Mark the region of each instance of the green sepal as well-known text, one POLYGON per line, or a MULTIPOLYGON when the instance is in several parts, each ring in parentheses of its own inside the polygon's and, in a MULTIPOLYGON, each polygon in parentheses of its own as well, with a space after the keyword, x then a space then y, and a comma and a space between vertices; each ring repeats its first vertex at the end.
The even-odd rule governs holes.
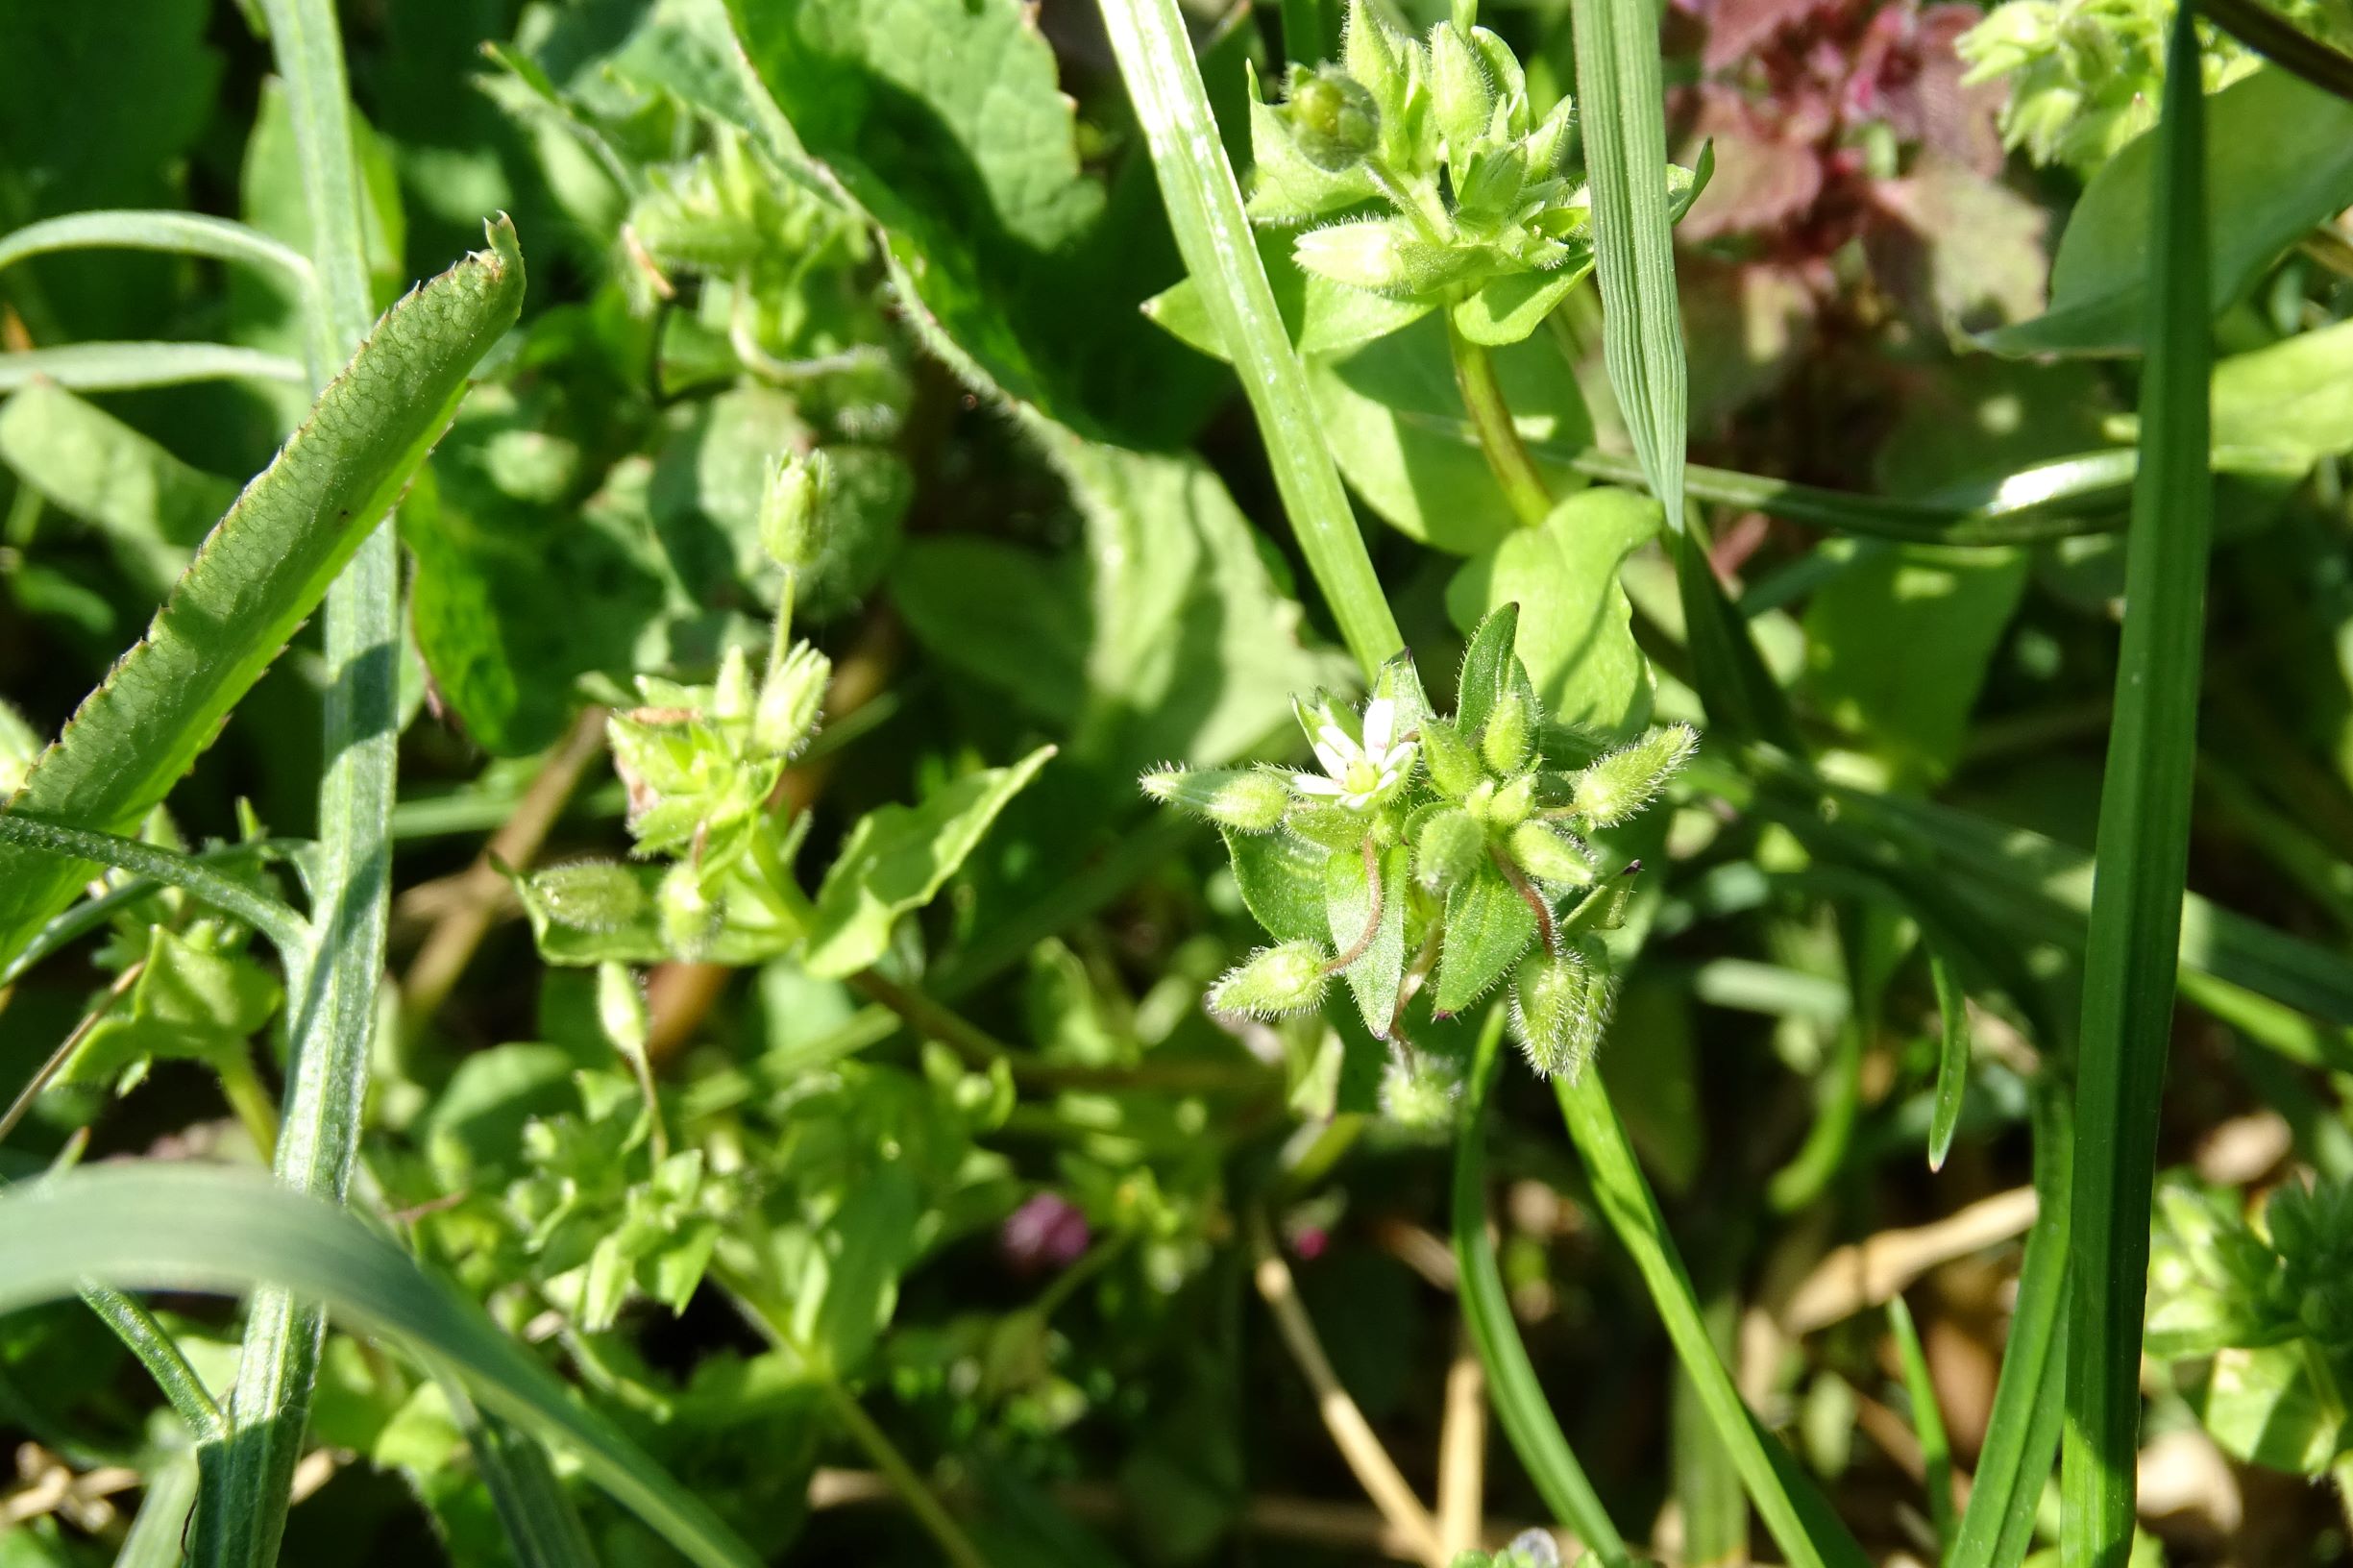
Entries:
POLYGON ((1337 805, 1301 805, 1293 808, 1286 820, 1286 825, 1293 833, 1325 850, 1356 850, 1369 832, 1367 819, 1337 805))
POLYGON ((1507 602, 1488 612, 1475 628, 1465 649, 1458 689, 1456 723, 1466 739, 1482 734, 1498 699, 1510 684, 1519 608, 1516 602, 1507 602))
POLYGON ((1449 892, 1434 1005, 1442 1014, 1459 1013, 1488 992, 1527 951, 1537 935, 1537 919, 1525 898, 1488 859, 1449 892))
POLYGON ((1415 828, 1413 839, 1415 871, 1423 886, 1434 892, 1449 890, 1473 873, 1485 858, 1487 844, 1484 828, 1468 813, 1454 807, 1444 807, 1434 812, 1415 828))
POLYGON ((1329 955, 1313 942, 1289 942, 1257 951, 1222 977, 1209 992, 1208 1003, 1213 1011, 1267 1017, 1304 1012, 1317 1005, 1329 984, 1329 955))
POLYGON ((1378 909, 1364 856, 1335 855, 1325 864, 1324 880, 1326 922, 1335 950, 1344 955, 1363 940, 1368 924, 1374 933, 1361 954, 1343 970, 1366 1028, 1378 1039, 1387 1039, 1395 1016, 1406 958, 1405 933, 1410 853, 1400 845, 1376 859, 1380 879, 1378 909))
POLYGON ((1454 722, 1434 718, 1425 721, 1421 728, 1421 757, 1431 781, 1442 794, 1458 800, 1469 795, 1486 776, 1478 755, 1454 722))
POLYGON ((1563 1076, 1575 1083, 1597 1050, 1607 1023, 1611 991, 1605 960, 1597 943, 1572 945, 1556 956, 1539 951, 1527 957, 1514 977, 1510 1017, 1513 1032, 1532 1069, 1542 1077, 1563 1076))

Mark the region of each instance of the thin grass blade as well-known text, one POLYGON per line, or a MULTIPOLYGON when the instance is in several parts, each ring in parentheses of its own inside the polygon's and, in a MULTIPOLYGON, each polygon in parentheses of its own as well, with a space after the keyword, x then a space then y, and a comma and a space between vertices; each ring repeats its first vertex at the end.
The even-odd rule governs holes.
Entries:
POLYGON ((1571 0, 1578 98, 1591 193, 1597 276, 1604 305, 1605 364, 1639 461, 1673 528, 1682 527, 1687 414, 1687 375, 1674 268, 1657 9, 1642 0, 1571 0))
MULTIPOLYGON (((1185 24, 1174 0, 1101 0, 1102 12, 1120 69, 1143 130, 1178 246, 1216 331, 1228 348, 1264 441, 1275 479, 1311 571, 1323 590, 1346 645, 1368 675, 1404 645, 1318 424, 1305 377, 1283 324, 1215 125, 1185 24)), ((1664 192, 1663 151, 1654 172, 1664 192)))
POLYGON ((1923 1346, 1906 1302, 1900 1294, 1890 1299, 1887 1310, 1924 1463, 1924 1483, 1941 1557, 1951 1546, 1956 1524, 1952 1496, 1952 1458, 1947 1427, 1923 1346))
POLYGON ((1795 1568, 1863 1568, 1870 1560, 1783 1447, 1762 1429, 1743 1401, 1714 1346, 1689 1277, 1598 1072, 1590 1066, 1575 1083, 1559 1078, 1554 1083, 1568 1130, 1584 1163, 1598 1206, 1641 1273, 1692 1387, 1728 1451, 1766 1528, 1795 1568))
POLYGON ((1625 1543, 1556 1422, 1517 1330, 1487 1225, 1484 1188, 1484 1110, 1494 1080, 1506 1014, 1499 1006, 1491 1011, 1479 1041, 1458 1138, 1452 1189, 1453 1238, 1463 1319, 1487 1375, 1494 1409, 1513 1450, 1546 1505, 1601 1564, 1620 1566, 1630 1561, 1625 1543))
POLYGON ((424 1273, 404 1252, 324 1201, 296 1193, 254 1172, 176 1163, 168 1166, 135 1164, 81 1170, 0 1193, 0 1252, 12 1265, 0 1279, 0 1311, 71 1295, 89 1278, 126 1288, 236 1294, 265 1282, 327 1303, 351 1326, 397 1340, 430 1370, 458 1379, 483 1409, 576 1457, 584 1473, 693 1561, 707 1568, 755 1568, 760 1559, 702 1503, 668 1477, 610 1423, 576 1400, 560 1381, 501 1332, 477 1308, 424 1273))
POLYGON ((1986 1437, 1947 1564, 1949 1568, 2018 1568, 2032 1544, 2036 1511, 2058 1451, 2064 1407, 2073 1150, 2071 1118, 2061 1090, 2046 1084, 2033 1100, 2034 1175, 2039 1210, 2027 1241, 1986 1437))
POLYGON ((226 380, 248 380, 299 383, 309 379, 304 365, 282 355, 232 345, 195 342, 91 342, 28 350, 0 355, 0 393, 14 392, 38 379, 77 392, 117 392, 226 380))
POLYGON ((1939 1063, 1927 1145, 1927 1159, 1930 1171, 1940 1170, 1949 1151, 1966 1091, 1972 1046, 1966 994, 1955 972, 1941 954, 1931 949, 1929 956, 1930 971, 1939 1008, 1940 1031, 1939 1063))
POLYGON ((0 269, 34 256, 89 248, 134 249, 183 255, 240 264, 282 275, 306 289, 314 276, 310 263, 301 253, 244 224, 201 213, 131 209, 77 212, 32 223, 0 237, 0 269))
POLYGON ((67 827, 0 810, 0 844, 30 849, 76 865, 95 863, 132 873, 153 884, 169 885, 254 928, 283 953, 297 952, 309 939, 308 923, 294 909, 192 856, 127 837, 67 827))
POLYGON ((2145 459, 2135 487, 2115 706, 2102 795, 2085 958, 2072 1231, 2078 1259, 2070 1326, 2061 1546, 2064 1568, 2108 1568, 2124 1563, 2132 1540, 2140 1413, 2139 1379, 2157 1122, 2173 1005, 2185 888, 2213 492, 2209 459, 2211 342, 2207 319, 2204 112, 2194 5, 2183 5, 2174 20, 2159 126, 2151 216, 2151 315, 2141 404, 2145 459))

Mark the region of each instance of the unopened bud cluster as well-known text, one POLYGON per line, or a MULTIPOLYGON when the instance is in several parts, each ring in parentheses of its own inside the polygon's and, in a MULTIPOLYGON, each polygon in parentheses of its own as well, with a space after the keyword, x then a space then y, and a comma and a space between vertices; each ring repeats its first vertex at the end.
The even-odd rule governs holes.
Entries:
MULTIPOLYGON (((1319 693, 1294 704, 1318 769, 1158 770, 1141 780, 1149 796, 1206 819, 1224 831, 1245 900, 1280 942, 1250 956, 1210 992, 1215 1011, 1273 1018, 1320 1007, 1336 979, 1344 979, 1368 1031, 1396 1041, 1409 1002, 1427 991, 1434 1013, 1454 1014, 1507 984, 1514 1035, 1539 1073, 1576 1075, 1598 1048, 1608 1016, 1610 978, 1605 951, 1593 935, 1619 919, 1625 885, 1610 886, 1586 833, 1624 822, 1656 799, 1697 744, 1688 726, 1666 725, 1574 769, 1547 756, 1547 718, 1515 649, 1517 607, 1506 605, 1477 627, 1466 653, 1455 714, 1434 713, 1412 663, 1403 655, 1383 670, 1360 709, 1319 693)), ((1389 1097, 1424 1115, 1446 1097, 1409 1072, 1390 1085, 1389 1097)))
MULTIPOLYGON (((1342 60, 1312 69, 1292 65, 1279 106, 1262 102, 1253 84, 1254 184, 1250 213, 1263 224, 1310 224, 1294 243, 1302 269, 1347 285, 1402 297, 1458 296, 1494 279, 1588 266, 1593 253, 1589 193, 1574 166, 1575 111, 1565 97, 1539 118, 1532 110, 1525 73, 1509 46, 1488 29, 1441 20, 1423 39, 1394 33, 1363 0, 1350 0, 1342 60), (1360 209, 1376 201, 1388 210, 1366 215, 1360 209)), ((1669 184, 1689 192, 1694 177, 1672 169, 1669 184)))

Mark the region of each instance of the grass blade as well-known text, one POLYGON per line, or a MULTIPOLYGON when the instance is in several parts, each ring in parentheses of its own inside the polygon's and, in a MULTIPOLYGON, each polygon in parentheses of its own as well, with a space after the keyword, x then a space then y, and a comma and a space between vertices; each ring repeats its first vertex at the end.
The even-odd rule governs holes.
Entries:
POLYGON ((282 274, 306 290, 314 275, 308 259, 293 249, 244 224, 208 215, 177 211, 130 209, 77 212, 33 223, 0 237, 0 269, 31 257, 76 249, 111 248, 164 252, 237 263, 282 274))
MULTIPOLYGON (((1186 27, 1174 0, 1100 0, 1110 38, 1146 139, 1177 244, 1217 333, 1228 348, 1264 441, 1275 479, 1309 564, 1324 592, 1346 645, 1368 675, 1404 645, 1317 422, 1305 376, 1283 324, 1213 116, 1186 27)), ((1655 173, 1663 194, 1663 151, 1655 173)))
POLYGON ((0 844, 32 849, 74 864, 96 863, 133 873, 151 882, 174 887, 254 928, 282 952, 295 952, 308 942, 307 922, 290 907, 188 855, 128 838, 58 825, 0 811, 0 844))
MULTIPOLYGON (((473 364, 513 319, 523 291, 521 268, 510 227, 493 229, 495 251, 467 259, 398 306, 293 437, 210 535, 139 643, 83 704, 10 802, 12 814, 115 834, 131 832, 194 762, 228 714, 312 609, 370 522, 383 514, 441 429, 473 364)), ((5 962, 70 900, 90 866, 13 843, 0 843, 0 962, 5 962)))
POLYGON ((1949 1436, 1926 1360, 1907 1305, 1900 1294, 1887 1302, 1890 1324, 1897 1345, 1914 1425, 1924 1462, 1924 1482, 1940 1556, 1950 1548, 1955 1527, 1952 1494, 1952 1462, 1949 1436))
POLYGON ((1578 100, 1591 192, 1597 277, 1605 309, 1605 361, 1637 456, 1672 527, 1682 527, 1687 411, 1687 376, 1674 271, 1657 11, 1640 0, 1571 0, 1578 100))
POLYGON ((217 1437, 224 1427, 223 1414, 200 1377, 195 1373, 177 1344, 144 1306, 110 1286, 85 1283, 78 1294, 143 1366, 199 1443, 217 1437))
POLYGON ((1574 1084, 1565 1078, 1554 1081, 1565 1122, 1582 1159, 1601 1211, 1640 1271, 1693 1389, 1729 1453, 1753 1504, 1793 1568, 1862 1568, 1870 1560, 1782 1447, 1751 1414, 1715 1348, 1690 1281, 1598 1071, 1590 1066, 1574 1084))
POLYGON ((2136 483, 2114 715, 2104 777, 2085 956, 2072 1231, 2079 1258, 2071 1314, 2061 1544, 2065 1568, 2100 1568, 2123 1562, 2131 1545, 2140 1416, 2139 1380, 2155 1143, 2182 926, 2211 511, 2204 112, 2194 5, 2182 5, 2174 20, 2158 131, 2149 240, 2151 318, 2140 409, 2145 457, 2136 483))
POLYGON ((1590 1555, 1607 1566, 1630 1562, 1625 1543, 1556 1423, 1517 1330, 1487 1226, 1484 1183, 1484 1112, 1495 1075, 1506 1015, 1499 1006, 1491 1011, 1480 1038, 1458 1138, 1452 1189, 1453 1238, 1463 1318, 1489 1381, 1490 1396, 1499 1421, 1528 1475, 1555 1517, 1575 1531, 1590 1555))
POLYGON ((2251 0, 2206 0, 2200 10, 2220 28, 2286 70, 2341 98, 2353 100, 2353 57, 2295 27, 2277 13, 2251 0))
POLYGON ((1972 1486, 1947 1563, 1949 1568, 2018 1568, 2032 1543, 2036 1511, 2057 1453, 2064 1407, 2073 1147, 2071 1119, 2060 1090, 2045 1085, 2034 1098, 2034 1156, 2038 1214, 2027 1240, 1997 1389, 1972 1486))
POLYGON ((265 1281, 328 1303, 354 1328, 398 1339, 431 1371, 456 1377, 484 1409, 575 1456, 587 1475, 693 1561, 707 1568, 755 1568, 759 1560, 706 1506, 673 1481, 614 1427, 576 1400, 559 1380, 495 1327, 476 1307, 420 1270, 400 1249, 329 1205, 250 1172, 184 1164, 134 1164, 76 1171, 0 1194, 0 1252, 12 1264, 0 1281, 0 1311, 73 1294, 86 1278, 119 1286, 234 1294, 265 1281))
MULTIPOLYGON (((595 1568, 597 1558, 583 1523, 539 1445, 531 1436, 492 1412, 474 1409, 466 1425, 467 1443, 499 1514, 518 1568, 595 1568)), ((460 1389, 452 1391, 453 1409, 467 1410, 470 1404, 460 1389)))
POLYGON ((1932 949, 1929 954, 1930 971, 1938 1002, 1940 1021, 1940 1054, 1926 1155, 1931 1171, 1940 1170, 1949 1153, 1964 1098, 1970 1066, 1972 1043, 1965 993, 1957 977, 1941 954, 1932 949))
MULTIPOLYGON (((314 880, 316 948, 288 974, 290 1060, 275 1171, 296 1190, 341 1199, 355 1167, 389 911, 390 815, 397 790, 397 668, 401 636, 399 565, 390 517, 396 488, 357 522, 348 561, 326 593, 323 644, 329 673, 314 880)), ((317 281, 308 322, 314 378, 361 346, 371 316, 363 195, 341 37, 333 0, 262 0, 293 134, 317 281)), ((258 1292, 249 1312, 224 1462, 206 1468, 193 1556, 208 1568, 259 1568, 275 1560, 323 1343, 325 1318, 317 1308, 276 1289, 258 1292)), ((525 278, 512 228, 502 216, 492 226, 503 299, 458 370, 460 375, 517 315, 525 278)), ((413 467, 453 413, 459 387, 452 387, 410 460, 413 467)))
POLYGON ((77 392, 114 392, 224 380, 254 380, 300 383, 308 378, 304 366, 282 355, 231 345, 190 342, 91 342, 0 355, 0 393, 14 392, 39 378, 77 392))

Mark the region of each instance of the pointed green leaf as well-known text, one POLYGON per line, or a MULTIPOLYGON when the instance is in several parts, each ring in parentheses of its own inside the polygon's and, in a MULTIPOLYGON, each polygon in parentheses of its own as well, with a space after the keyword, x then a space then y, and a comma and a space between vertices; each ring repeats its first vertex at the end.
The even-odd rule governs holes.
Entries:
POLYGON ((1940 1014, 1940 1041, 1939 1064, 1927 1146, 1928 1166, 1932 1171, 1940 1170, 1949 1153, 1965 1094, 1970 1065, 1972 1043, 1966 995, 1956 974, 1941 954, 1930 949, 1929 964, 1940 1014))
POLYGON ((1004 806, 1026 786, 1057 749, 1046 745, 1012 766, 982 771, 961 778, 916 806, 887 805, 861 819, 821 886, 802 964, 811 975, 839 979, 870 966, 888 948, 893 922, 901 915, 927 904, 976 845, 1004 806))
POLYGON ((1466 740, 1474 740, 1484 725, 1496 702, 1510 685, 1520 607, 1516 600, 1507 600, 1491 607, 1472 629, 1466 647, 1458 690, 1456 723, 1466 740))
POLYGON ((1487 992, 1524 955, 1538 934, 1535 914, 1523 895, 1489 860, 1455 887, 1448 895, 1434 1005, 1438 1013, 1452 1014, 1462 1011, 1487 992))
MULTIPOLYGON (((164 796, 216 733, 223 719, 282 648, 365 534, 391 505, 448 422, 471 367, 515 318, 525 284, 512 227, 501 219, 489 232, 493 250, 470 257, 396 306, 321 398, 312 415, 214 529, 147 632, 82 706, 9 804, 13 812, 116 833, 129 832, 164 796)), ((12 955, 45 919, 62 908, 87 870, 0 845, 0 962, 12 955)))
POLYGON ((1369 926, 1373 934, 1359 957, 1343 970, 1366 1027, 1376 1038, 1386 1039, 1393 1021, 1406 961, 1405 925, 1411 850, 1403 844, 1390 847, 1375 864, 1380 878, 1378 910, 1373 903, 1374 889, 1362 855, 1336 854, 1325 864, 1325 917, 1334 952, 1343 956, 1362 943, 1369 926))

